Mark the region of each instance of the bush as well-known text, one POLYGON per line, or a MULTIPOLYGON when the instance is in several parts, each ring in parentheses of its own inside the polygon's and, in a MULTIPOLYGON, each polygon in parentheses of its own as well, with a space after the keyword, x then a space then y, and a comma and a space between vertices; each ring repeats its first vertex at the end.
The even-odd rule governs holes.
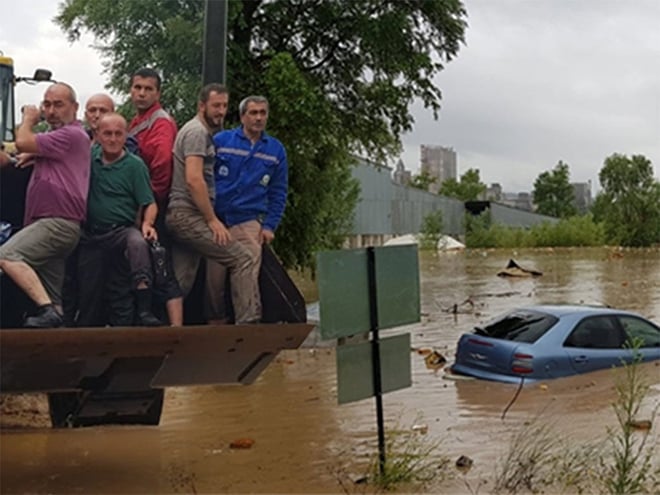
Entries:
POLYGON ((443 226, 442 210, 435 210, 426 215, 423 220, 421 228, 420 245, 420 249, 436 249, 439 240, 442 234, 443 226))
POLYGON ((553 247, 592 246, 600 246, 605 244, 605 232, 602 224, 594 222, 592 215, 576 216, 561 220, 554 224, 547 222, 533 226, 528 229, 517 227, 510 227, 499 224, 491 224, 489 215, 483 213, 477 217, 469 216, 466 220, 466 246, 473 248, 553 247))

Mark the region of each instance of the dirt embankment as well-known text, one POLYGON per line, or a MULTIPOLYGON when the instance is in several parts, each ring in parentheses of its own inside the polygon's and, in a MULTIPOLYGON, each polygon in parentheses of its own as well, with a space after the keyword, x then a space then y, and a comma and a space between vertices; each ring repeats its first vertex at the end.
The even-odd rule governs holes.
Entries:
POLYGON ((0 428, 6 429, 13 428, 36 427, 50 427, 50 420, 48 412, 48 403, 46 394, 24 394, 8 395, 0 394, 0 428))

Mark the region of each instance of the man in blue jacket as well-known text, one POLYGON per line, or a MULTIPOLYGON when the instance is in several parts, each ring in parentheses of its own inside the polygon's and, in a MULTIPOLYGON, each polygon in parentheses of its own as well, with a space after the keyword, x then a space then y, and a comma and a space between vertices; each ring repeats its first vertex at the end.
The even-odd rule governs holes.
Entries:
MULTIPOLYGON (((229 230, 231 237, 239 241, 258 258, 253 276, 258 278, 261 261, 262 244, 271 242, 284 212, 288 189, 288 166, 285 149, 281 142, 265 132, 269 109, 268 100, 262 96, 248 96, 239 103, 241 126, 234 129, 220 132, 213 137, 216 150, 215 179, 216 195, 214 208, 217 216, 229 230)), ((227 316, 225 309, 225 289, 226 267, 210 261, 207 268, 207 285, 209 304, 209 321, 213 323, 225 323, 227 316)))

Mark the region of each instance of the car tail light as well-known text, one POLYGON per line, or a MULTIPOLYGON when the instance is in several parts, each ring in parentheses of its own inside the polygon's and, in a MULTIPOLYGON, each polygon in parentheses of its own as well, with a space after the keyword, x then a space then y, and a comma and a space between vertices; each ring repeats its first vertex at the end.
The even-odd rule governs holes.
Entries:
POLYGON ((533 360, 533 356, 529 354, 517 353, 512 357, 514 358, 512 363, 511 370, 512 372, 520 374, 528 374, 533 372, 532 362, 533 360))

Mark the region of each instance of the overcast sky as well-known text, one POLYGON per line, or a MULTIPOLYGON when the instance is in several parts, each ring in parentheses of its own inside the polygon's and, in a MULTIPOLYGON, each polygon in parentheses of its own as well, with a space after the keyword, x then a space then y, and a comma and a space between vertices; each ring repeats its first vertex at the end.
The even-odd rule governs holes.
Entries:
MULTIPOLYGON (((572 182, 591 181, 597 189, 597 176, 605 158, 613 153, 643 154, 653 162, 656 177, 660 177, 660 0, 465 0, 468 16, 467 44, 434 80, 444 93, 439 121, 433 121, 432 113, 419 106, 412 107, 416 122, 414 131, 403 137, 404 151, 401 157, 407 168, 417 172, 419 168, 419 145, 428 144, 452 147, 457 151, 459 175, 469 168, 478 168, 485 183, 499 182, 509 192, 531 190, 534 179, 561 160, 569 164, 572 182)), ((78 91, 81 103, 105 85, 101 63, 89 37, 72 45, 52 22, 58 3, 52 0, 32 0, 12 3, 11 22, 0 20, 0 50, 14 58, 17 74, 31 74, 36 67, 50 67, 55 78, 70 82, 78 91)), ((43 94, 43 86, 31 87, 22 85, 17 88, 17 103, 38 102, 43 94)))

